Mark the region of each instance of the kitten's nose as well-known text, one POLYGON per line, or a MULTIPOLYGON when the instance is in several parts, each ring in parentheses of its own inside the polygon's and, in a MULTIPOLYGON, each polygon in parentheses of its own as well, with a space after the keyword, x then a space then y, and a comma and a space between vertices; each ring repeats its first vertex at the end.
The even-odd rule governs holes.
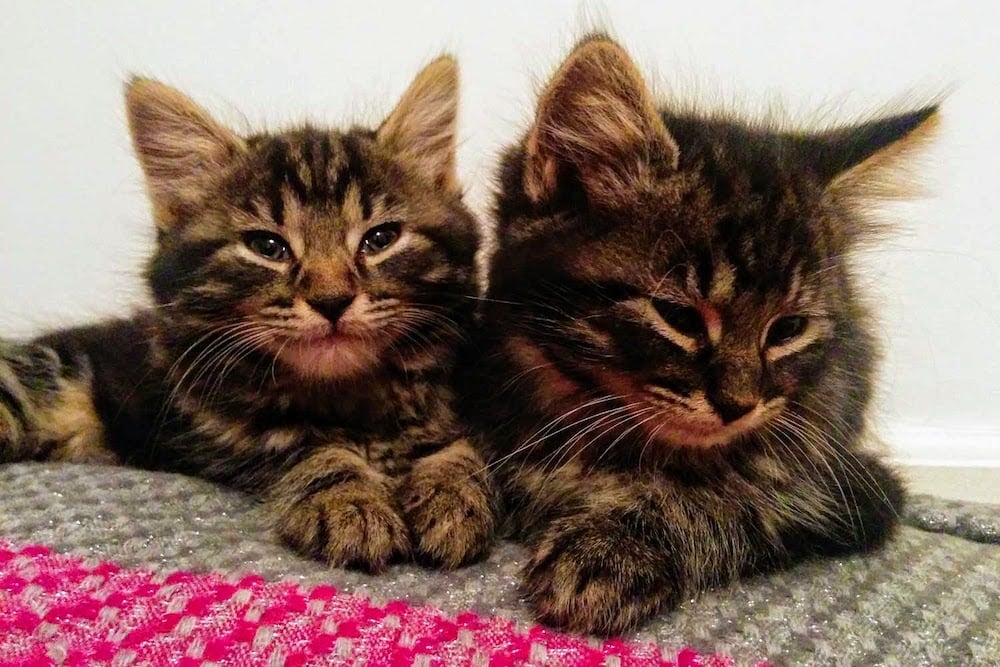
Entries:
POLYGON ((354 300, 354 295, 348 296, 340 296, 309 299, 306 302, 315 310, 332 324, 335 324, 354 300))
POLYGON ((756 402, 742 402, 724 400, 713 402, 714 407, 725 425, 736 421, 750 412, 756 407, 756 402))

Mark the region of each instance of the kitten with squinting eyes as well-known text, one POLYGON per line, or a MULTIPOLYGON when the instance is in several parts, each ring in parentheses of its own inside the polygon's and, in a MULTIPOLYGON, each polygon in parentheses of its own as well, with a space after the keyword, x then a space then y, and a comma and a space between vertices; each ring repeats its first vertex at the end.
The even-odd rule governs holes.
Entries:
POLYGON ((58 331, 26 344, 0 343, 0 461, 35 459, 112 462, 179 471, 223 482, 262 496, 271 506, 279 535, 299 551, 334 564, 379 571, 392 559, 411 557, 433 565, 456 567, 481 556, 490 545, 494 524, 492 495, 482 463, 453 414, 450 381, 457 344, 468 324, 476 290, 473 258, 478 244, 478 226, 464 205, 454 166, 458 79, 455 61, 445 56, 424 68, 380 127, 337 130, 310 126, 240 137, 175 89, 149 79, 133 78, 125 92, 130 131, 145 176, 157 231, 156 247, 146 274, 155 305, 131 318, 58 331))
POLYGON ((930 136, 938 118, 934 105, 819 132, 796 131, 666 106, 659 109, 627 52, 605 37, 585 39, 560 67, 540 97, 533 126, 502 162, 496 206, 498 249, 492 261, 476 355, 482 363, 467 376, 468 414, 482 433, 482 448, 502 494, 509 532, 532 550, 523 573, 523 590, 540 619, 559 627, 606 634, 621 632, 697 592, 742 576, 782 568, 808 556, 873 551, 888 540, 895 528, 905 493, 896 475, 863 447, 877 354, 871 321, 853 265, 855 251, 879 231, 864 215, 870 199, 898 194, 892 171, 930 136))

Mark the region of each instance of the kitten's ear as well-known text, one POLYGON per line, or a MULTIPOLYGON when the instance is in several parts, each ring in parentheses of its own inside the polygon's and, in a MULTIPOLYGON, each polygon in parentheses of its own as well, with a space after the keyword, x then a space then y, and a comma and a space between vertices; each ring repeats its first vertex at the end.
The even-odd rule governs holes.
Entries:
POLYGON ((453 57, 446 55, 438 58, 425 67, 416 77, 393 110, 379 128, 377 134, 379 141, 394 151, 400 158, 425 175, 432 182, 452 192, 460 192, 455 160, 459 86, 458 64, 453 57))
POLYGON ((679 151, 656 109, 652 96, 635 64, 623 48, 606 37, 590 37, 578 45, 554 75, 539 99, 535 121, 526 139, 524 185, 526 193, 535 203, 554 197, 562 173, 574 172, 592 200, 613 203, 620 197, 634 191, 651 175, 654 165, 676 169, 679 151))
POLYGON ((908 194, 906 178, 899 178, 899 171, 935 137, 940 124, 939 105, 934 104, 901 114, 883 117, 852 126, 837 128, 805 139, 806 157, 826 184, 827 191, 841 194, 880 197, 904 196, 908 194))
POLYGON ((212 118, 208 113, 189 98, 174 88, 148 78, 134 77, 125 84, 125 97, 129 126, 135 151, 144 172, 157 226, 164 230, 169 229, 202 203, 220 174, 237 154, 246 149, 242 139, 212 118))

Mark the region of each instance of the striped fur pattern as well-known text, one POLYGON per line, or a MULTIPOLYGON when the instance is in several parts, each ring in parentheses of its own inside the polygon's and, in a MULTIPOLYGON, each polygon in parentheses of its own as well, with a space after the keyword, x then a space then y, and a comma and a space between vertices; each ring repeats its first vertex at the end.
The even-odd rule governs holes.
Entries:
POLYGON ((175 89, 148 79, 134 79, 125 87, 128 115, 136 152, 144 171, 159 237, 147 275, 156 306, 127 319, 60 331, 25 344, 2 343, 0 370, 0 460, 104 461, 188 472, 259 494, 273 506, 276 530, 296 549, 334 564, 379 571, 392 559, 413 557, 428 563, 452 568, 481 556, 491 543, 494 503, 481 461, 454 415, 450 382, 459 341, 467 328, 476 291, 473 261, 478 242, 477 224, 463 203, 454 170, 458 72, 452 59, 444 56, 424 69, 380 128, 342 131, 305 126, 278 133, 238 136, 175 89))
POLYGON ((618 633, 699 591, 812 555, 866 551, 882 546, 895 527, 904 492, 895 474, 862 448, 876 357, 872 328, 851 264, 852 251, 874 231, 863 215, 862 195, 879 192, 878 179, 891 178, 891 167, 928 135, 937 116, 932 107, 815 134, 656 107, 640 74, 620 46, 601 36, 582 42, 557 72, 539 100, 535 123, 523 141, 509 150, 502 165, 496 210, 499 237, 477 350, 484 361, 467 376, 469 416, 481 426, 484 453, 502 489, 511 532, 533 548, 523 574, 523 589, 540 619, 581 632, 618 633))

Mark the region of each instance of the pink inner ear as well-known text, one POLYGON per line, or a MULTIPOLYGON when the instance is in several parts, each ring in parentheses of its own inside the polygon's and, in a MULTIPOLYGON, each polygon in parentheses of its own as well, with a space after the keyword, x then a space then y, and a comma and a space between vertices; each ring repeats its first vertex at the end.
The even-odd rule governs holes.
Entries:
POLYGON ((528 161, 525 176, 525 190, 534 201, 552 195, 561 165, 571 165, 578 170, 584 186, 595 200, 603 204, 614 205, 630 200, 635 190, 644 186, 653 162, 667 161, 676 170, 678 157, 677 146, 663 122, 640 72, 624 49, 606 38, 584 41, 567 59, 555 74, 539 100, 535 125, 525 144, 528 161))

